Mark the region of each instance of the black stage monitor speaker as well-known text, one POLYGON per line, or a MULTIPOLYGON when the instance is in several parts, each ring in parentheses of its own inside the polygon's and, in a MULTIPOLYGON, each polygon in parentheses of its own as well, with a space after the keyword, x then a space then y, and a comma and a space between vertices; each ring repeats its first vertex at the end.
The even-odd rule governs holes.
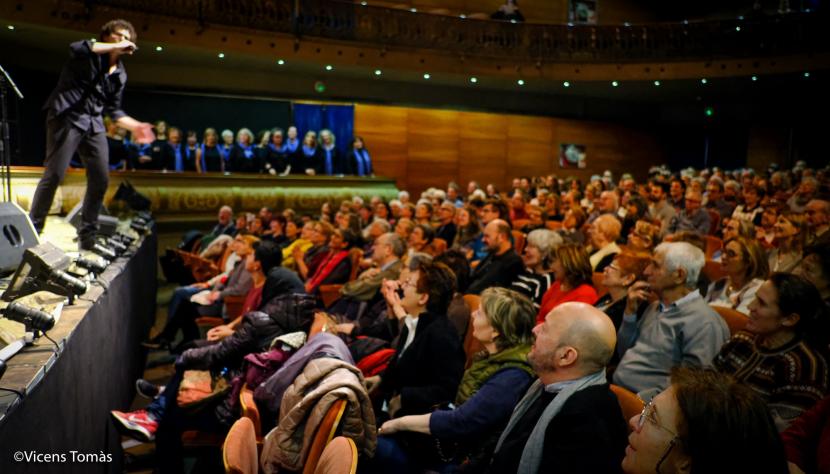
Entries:
POLYGON ((3 201, 0 205, 0 275, 13 272, 18 266, 25 250, 39 244, 38 236, 27 214, 18 206, 14 203, 3 201))
MULTIPOLYGON (((109 215, 105 207, 102 204, 98 219, 99 231, 101 235, 111 236, 115 234, 118 223, 118 219, 109 215)), ((66 216, 66 220, 77 229, 80 229, 81 225, 81 208, 83 203, 79 201, 66 216)))
POLYGON ((6 301, 12 301, 18 298, 41 290, 50 291, 67 297, 72 301, 74 297, 85 293, 87 289, 86 283, 70 275, 66 271, 71 263, 70 258, 61 250, 48 241, 26 250, 9 286, 1 298, 6 301))

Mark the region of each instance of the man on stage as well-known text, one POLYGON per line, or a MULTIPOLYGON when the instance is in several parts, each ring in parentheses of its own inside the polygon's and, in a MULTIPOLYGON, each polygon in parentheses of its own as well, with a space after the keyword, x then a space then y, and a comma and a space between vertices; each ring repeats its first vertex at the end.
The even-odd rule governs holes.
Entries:
POLYGON ((80 249, 91 249, 95 242, 99 212, 108 184, 108 147, 102 113, 109 115, 117 125, 132 132, 133 141, 143 144, 155 140, 151 124, 137 121, 120 109, 127 76, 121 59, 121 55, 131 55, 137 48, 135 44, 136 35, 134 27, 125 20, 118 19, 107 22, 102 28, 98 42, 84 40, 70 44, 70 58, 62 70, 58 84, 43 107, 47 112, 46 127, 47 131, 45 166, 44 174, 37 186, 30 210, 30 216, 37 231, 41 233, 56 190, 62 179, 73 155, 77 150, 86 165, 87 186, 82 209, 82 223, 78 235, 80 249))

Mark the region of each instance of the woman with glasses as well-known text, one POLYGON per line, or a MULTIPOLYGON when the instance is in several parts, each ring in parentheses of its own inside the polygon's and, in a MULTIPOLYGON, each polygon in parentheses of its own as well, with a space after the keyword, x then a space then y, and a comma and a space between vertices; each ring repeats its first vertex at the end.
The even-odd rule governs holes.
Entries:
MULTIPOLYGON (((634 282, 642 279, 644 270, 651 261, 651 257, 648 253, 626 250, 615 256, 614 260, 603 270, 603 285, 609 291, 593 305, 607 314, 614 324, 616 329, 619 330, 626 307, 628 290, 634 282)), ((648 304, 644 301, 638 309, 637 314, 641 316, 648 304)))
POLYGON ((736 237, 727 241, 721 259, 722 266, 727 276, 711 283, 706 295, 706 300, 710 305, 728 307, 745 314, 749 313, 749 304, 753 301, 756 292, 769 274, 769 267, 763 251, 757 240, 740 237, 736 237))
POLYGON ((764 401, 757 393, 730 377, 710 371, 695 369, 679 368, 672 372, 672 385, 646 405, 642 413, 629 421, 632 430, 622 467, 626 474, 680 473, 697 474, 757 473, 784 474, 788 472, 784 449, 764 401))
POLYGON ((541 304, 542 298, 554 280, 554 276, 551 271, 551 265, 555 250, 564 243, 560 235, 553 231, 545 229, 538 229, 528 233, 527 242, 521 256, 525 267, 523 272, 519 274, 511 284, 512 289, 530 298, 537 307, 541 304))
POLYGON ((767 402, 779 429, 784 430, 791 421, 826 395, 830 389, 830 382, 828 373, 827 342, 829 332, 827 311, 816 288, 804 278, 790 274, 775 273, 759 287, 752 302, 748 306, 749 316, 745 331, 738 332, 722 347, 712 364, 720 372, 730 374, 760 394, 767 402))
MULTIPOLYGON (((394 433, 413 432, 432 436, 432 443, 423 444, 429 449, 417 456, 410 450, 403 450, 409 462, 424 467, 434 467, 439 464, 460 464, 467 461, 466 468, 489 459, 499 434, 509 419, 514 407, 535 376, 527 360, 532 339, 535 311, 533 304, 521 294, 502 288, 490 288, 481 293, 481 307, 473 312, 472 334, 486 349, 475 356, 472 366, 465 371, 455 398, 455 408, 438 410, 428 414, 406 416, 387 421, 380 429, 379 446, 401 443, 401 438, 394 433)), ((380 452, 388 451, 379 447, 380 452)))
POLYGON ((596 291, 592 285, 592 270, 587 251, 581 246, 573 244, 560 245, 554 252, 551 262, 551 269, 555 275, 555 280, 548 290, 543 294, 540 311, 537 316, 537 323, 543 322, 548 313, 560 304, 567 302, 581 302, 591 305, 595 304, 598 299, 596 291))

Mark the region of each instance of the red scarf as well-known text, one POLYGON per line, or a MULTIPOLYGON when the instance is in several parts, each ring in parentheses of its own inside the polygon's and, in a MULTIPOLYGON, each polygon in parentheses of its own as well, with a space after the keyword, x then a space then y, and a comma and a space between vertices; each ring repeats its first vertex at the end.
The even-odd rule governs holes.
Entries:
POLYGON ((330 252, 322 262, 318 266, 314 274, 306 283, 306 289, 309 294, 313 293, 322 282, 337 266, 341 262, 348 257, 349 253, 347 250, 341 250, 336 253, 330 252))

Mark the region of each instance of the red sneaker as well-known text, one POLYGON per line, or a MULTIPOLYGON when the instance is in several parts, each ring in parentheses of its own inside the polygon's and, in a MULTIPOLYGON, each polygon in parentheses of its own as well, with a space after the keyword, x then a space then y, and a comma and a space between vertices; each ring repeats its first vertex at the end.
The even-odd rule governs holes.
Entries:
POLYGON ((113 410, 110 415, 114 421, 116 426, 122 434, 144 442, 150 442, 154 440, 155 434, 158 427, 158 422, 151 417, 144 409, 126 413, 113 410))

